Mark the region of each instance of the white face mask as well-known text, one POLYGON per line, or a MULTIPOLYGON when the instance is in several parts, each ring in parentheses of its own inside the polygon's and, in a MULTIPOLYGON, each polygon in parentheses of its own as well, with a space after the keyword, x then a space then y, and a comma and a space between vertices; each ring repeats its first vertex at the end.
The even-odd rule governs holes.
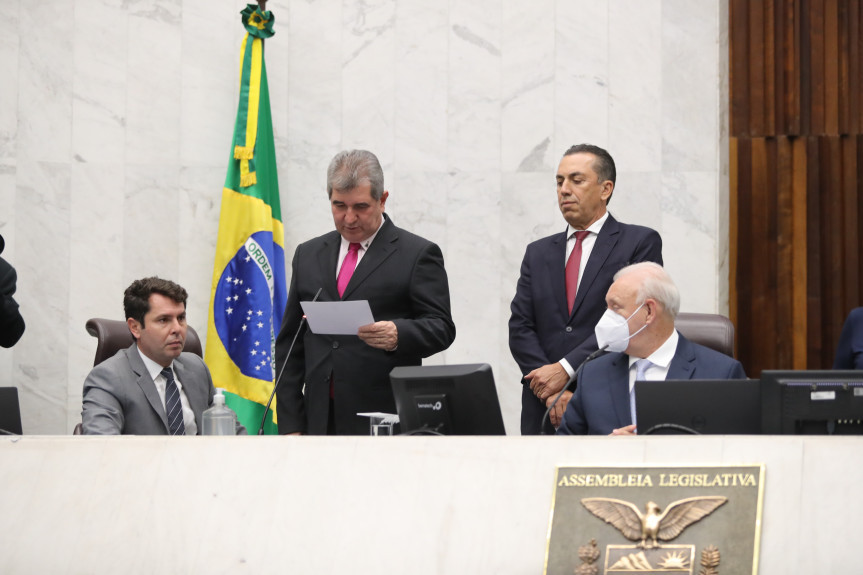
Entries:
POLYGON ((624 318, 610 309, 607 309, 595 327, 595 333, 599 349, 601 349, 607 345, 607 351, 616 352, 624 352, 628 346, 628 341, 647 327, 647 323, 634 333, 630 335, 629 331, 628 322, 644 305, 643 302, 628 318, 624 318))

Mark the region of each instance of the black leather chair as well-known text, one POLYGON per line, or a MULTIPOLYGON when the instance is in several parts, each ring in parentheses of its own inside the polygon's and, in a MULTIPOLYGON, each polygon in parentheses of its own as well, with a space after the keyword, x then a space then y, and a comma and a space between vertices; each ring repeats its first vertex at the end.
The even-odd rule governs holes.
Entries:
MULTIPOLYGON (((97 346, 94 359, 94 367, 112 356, 122 349, 128 348, 135 341, 125 321, 100 318, 92 318, 85 323, 88 333, 97 339, 97 346)), ((202 345, 197 333, 192 327, 188 325, 184 351, 194 353, 203 358, 202 345)), ((73 435, 81 435, 83 426, 79 422, 73 431, 73 435)))
POLYGON ((680 312, 676 318, 675 326, 679 332, 692 341, 730 356, 734 358, 734 324, 726 317, 718 314, 690 313, 680 312))

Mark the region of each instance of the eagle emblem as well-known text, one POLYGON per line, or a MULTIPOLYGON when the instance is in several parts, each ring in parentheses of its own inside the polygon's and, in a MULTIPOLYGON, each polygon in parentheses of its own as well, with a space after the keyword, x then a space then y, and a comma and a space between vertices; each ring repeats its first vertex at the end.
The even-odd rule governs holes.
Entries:
POLYGON ((654 502, 650 501, 645 504, 645 513, 641 513, 637 506, 633 503, 617 499, 597 497, 581 499, 581 502, 588 511, 618 529, 627 539, 638 542, 639 547, 646 548, 660 547, 659 540, 669 541, 675 538, 687 527, 705 517, 727 502, 727 498, 722 496, 701 496, 678 500, 668 505, 664 511, 654 502))

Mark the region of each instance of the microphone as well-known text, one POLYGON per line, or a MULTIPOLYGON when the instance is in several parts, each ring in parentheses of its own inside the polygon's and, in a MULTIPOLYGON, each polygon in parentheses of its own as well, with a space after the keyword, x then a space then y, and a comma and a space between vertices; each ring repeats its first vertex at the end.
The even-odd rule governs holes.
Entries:
MULTIPOLYGON (((276 378, 272 392, 266 405, 265 411, 263 415, 259 430, 257 435, 263 435, 266 418, 274 398, 283 373, 296 341, 306 322, 306 317, 304 313, 290 345, 282 366, 276 378)), ((313 302, 317 300, 322 290, 321 286, 311 301, 313 302)))
POLYGON ((586 364, 600 355, 608 348, 610 344, 606 344, 606 345, 592 353, 580 363, 575 372, 575 375, 571 381, 567 383, 552 403, 547 409, 542 420, 540 430, 540 435, 545 435, 545 425, 549 417, 550 413, 554 408, 562 396, 563 392, 567 391, 573 382, 577 382, 580 376, 580 374, 586 364))

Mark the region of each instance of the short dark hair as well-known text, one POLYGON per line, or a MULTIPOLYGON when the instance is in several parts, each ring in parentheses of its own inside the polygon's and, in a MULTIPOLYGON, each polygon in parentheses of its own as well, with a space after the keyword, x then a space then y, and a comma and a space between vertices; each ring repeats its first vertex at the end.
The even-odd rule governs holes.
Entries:
POLYGON ((149 298, 154 292, 169 298, 175 302, 186 305, 187 293, 185 289, 174 282, 156 277, 147 277, 133 282, 124 292, 124 307, 125 317, 134 319, 144 326, 144 317, 150 310, 149 298))
MULTIPOLYGON (((616 167, 612 156, 604 149, 594 145, 588 144, 580 144, 571 146, 564 154, 564 157, 570 155, 578 153, 588 153, 594 155, 595 159, 593 167, 599 178, 600 182, 608 180, 612 182, 612 184, 616 184, 616 167)), ((610 202, 611 197, 609 197, 606 203, 610 202)))
POLYGON ((331 198, 333 189, 340 190, 350 190, 367 181, 371 188, 371 198, 377 201, 381 199, 384 189, 384 175, 378 159, 373 153, 365 150, 347 150, 339 152, 331 161, 327 171, 327 196, 331 198))

